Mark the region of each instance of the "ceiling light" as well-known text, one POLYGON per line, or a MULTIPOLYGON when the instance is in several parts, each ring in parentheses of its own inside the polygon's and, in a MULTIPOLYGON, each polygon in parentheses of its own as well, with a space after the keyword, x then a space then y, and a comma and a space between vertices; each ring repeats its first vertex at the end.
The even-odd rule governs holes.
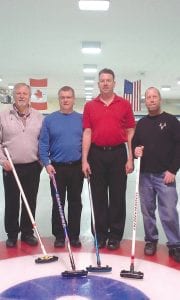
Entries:
POLYGON ((85 87, 85 91, 92 91, 94 88, 90 86, 86 86, 88 87, 85 87))
POLYGON ((85 79, 84 82, 90 84, 94 83, 94 79, 85 79))
POLYGON ((95 80, 94 77, 85 77, 84 80, 84 82, 90 84, 94 83, 95 80))
POLYGON ((167 91, 171 90, 171 86, 169 85, 165 85, 161 87, 162 92, 163 91, 167 91))
POLYGON ((178 85, 180 85, 180 79, 178 79, 177 82, 178 85))
POLYGON ((99 54, 101 51, 101 43, 99 42, 82 42, 82 47, 81 49, 82 53, 87 54, 99 54))
POLYGON ((92 100, 92 97, 86 97, 86 101, 88 101, 92 100))
POLYGON ((14 85, 12 84, 8 84, 8 87, 11 91, 14 87, 14 85))
POLYGON ((86 100, 91 100, 92 99, 92 95, 85 95, 86 100))
POLYGON ((3 79, 1 78, 3 77, 0 77, 0 81, 1 83, 3 79))
POLYGON ((97 65, 91 65, 87 64, 83 66, 83 72, 86 73, 96 73, 97 71, 97 65))
POLYGON ((79 6, 80 10, 98 10, 105 11, 109 9, 109 7, 110 1, 108 0, 79 0, 79 6))
POLYGON ((91 96, 90 95, 92 96, 92 91, 85 91, 85 95, 91 96))

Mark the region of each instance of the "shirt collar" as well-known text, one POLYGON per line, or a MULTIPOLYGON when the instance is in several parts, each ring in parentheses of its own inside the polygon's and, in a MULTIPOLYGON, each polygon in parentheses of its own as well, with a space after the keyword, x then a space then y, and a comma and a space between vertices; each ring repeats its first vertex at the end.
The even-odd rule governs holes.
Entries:
POLYGON ((26 112, 27 113, 20 113, 17 108, 15 104, 16 103, 14 103, 11 110, 12 113, 16 113, 19 117, 27 118, 30 114, 31 112, 31 107, 29 106, 26 112))

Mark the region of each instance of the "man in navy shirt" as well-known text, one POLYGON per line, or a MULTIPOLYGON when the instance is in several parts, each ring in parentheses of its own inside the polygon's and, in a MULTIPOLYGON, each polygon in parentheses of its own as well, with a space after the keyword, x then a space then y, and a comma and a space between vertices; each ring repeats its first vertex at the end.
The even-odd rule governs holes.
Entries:
POLYGON ((161 110, 161 96, 159 90, 154 87, 151 87, 146 90, 145 97, 145 103, 148 111, 148 115, 141 119, 137 124, 132 143, 134 149, 134 153, 136 157, 142 156, 141 164, 140 185, 140 192, 141 208, 143 217, 145 234, 145 243, 144 254, 151 256, 155 254, 157 249, 158 235, 158 231, 156 223, 156 207, 158 207, 159 216, 165 233, 167 238, 167 245, 169 250, 169 254, 175 261, 180 262, 180 237, 179 218, 176 206, 178 201, 178 196, 176 188, 176 174, 180 167, 180 124, 176 117, 161 110))
MULTIPOLYGON (((68 218, 67 222, 68 226, 68 230, 71 246, 77 247, 81 247, 81 243, 79 239, 80 229, 81 209, 82 211, 81 195, 83 184, 83 176, 81 164, 82 134, 82 116, 80 113, 73 111, 73 108, 75 100, 75 92, 70 86, 64 86, 59 90, 58 94, 60 110, 48 115, 44 120, 39 141, 39 152, 40 158, 49 175, 55 174, 58 189, 64 209, 65 200, 67 195, 68 207, 68 218)), ((54 247, 64 247, 65 243, 65 239, 63 229, 60 218, 57 204, 56 202, 52 184, 50 182, 51 188, 51 193, 53 198, 52 219, 52 232, 55 237, 54 247)))

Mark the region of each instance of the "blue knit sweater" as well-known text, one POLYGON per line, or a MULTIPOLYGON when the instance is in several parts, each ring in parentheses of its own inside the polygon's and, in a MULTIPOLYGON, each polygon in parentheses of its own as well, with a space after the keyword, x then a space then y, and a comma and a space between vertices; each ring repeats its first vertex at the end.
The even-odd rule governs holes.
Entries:
POLYGON ((59 111, 57 111, 45 117, 42 127, 39 140, 39 153, 40 159, 45 167, 52 162, 50 161, 59 162, 64 162, 75 161, 81 159, 82 145, 82 117, 81 113, 73 112, 69 114, 64 114, 59 111))

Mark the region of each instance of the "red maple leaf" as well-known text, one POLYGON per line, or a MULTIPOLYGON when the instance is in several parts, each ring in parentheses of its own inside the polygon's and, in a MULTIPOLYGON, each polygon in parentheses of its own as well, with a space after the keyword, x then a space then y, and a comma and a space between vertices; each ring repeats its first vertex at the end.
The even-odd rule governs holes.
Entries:
POLYGON ((41 90, 37 90, 36 93, 33 94, 36 95, 37 98, 42 98, 42 91, 41 90))

